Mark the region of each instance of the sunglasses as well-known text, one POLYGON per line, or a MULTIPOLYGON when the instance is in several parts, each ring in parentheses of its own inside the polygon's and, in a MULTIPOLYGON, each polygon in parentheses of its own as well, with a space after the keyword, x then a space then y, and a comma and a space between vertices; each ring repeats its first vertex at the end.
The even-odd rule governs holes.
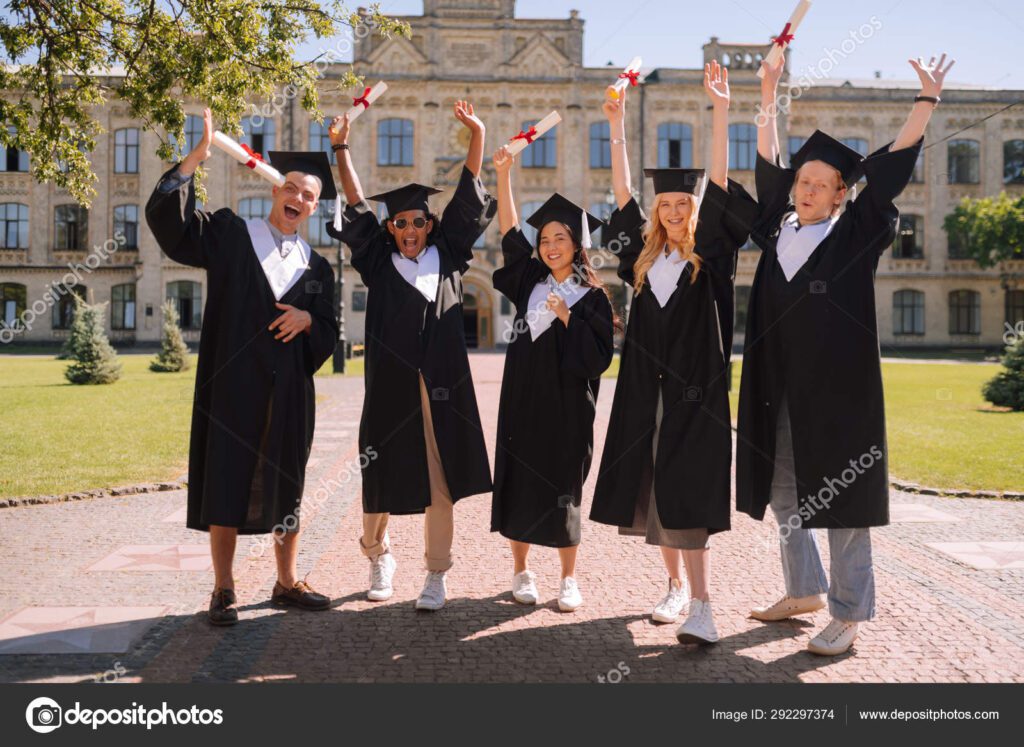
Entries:
MULTIPOLYGON (((411 222, 416 229, 420 229, 424 228, 427 222, 427 219, 422 217, 415 217, 411 222)), ((400 230, 404 230, 409 225, 410 221, 404 218, 400 218, 393 221, 396 228, 400 230)))

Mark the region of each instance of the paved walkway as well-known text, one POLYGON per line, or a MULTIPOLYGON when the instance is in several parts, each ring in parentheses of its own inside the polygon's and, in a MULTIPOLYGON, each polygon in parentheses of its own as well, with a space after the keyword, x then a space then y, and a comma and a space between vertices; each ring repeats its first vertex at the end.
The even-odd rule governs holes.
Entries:
MULTIPOLYGON (((555 552, 538 547, 532 556, 543 601, 533 609, 515 605, 510 596, 511 557, 505 540, 489 531, 489 495, 467 499, 456 506, 456 565, 449 576, 450 602, 440 613, 416 613, 411 605, 421 586, 422 518, 394 517, 390 526, 398 567, 395 596, 385 604, 365 601, 368 568, 355 543, 360 523, 356 437, 362 392, 361 379, 337 377, 317 381, 323 395, 304 505, 318 504, 314 515, 306 516, 299 571, 335 602, 330 612, 278 611, 267 603, 274 578, 273 552, 256 538, 240 538, 236 571, 243 622, 231 629, 211 628, 204 614, 212 579, 205 535, 185 529, 183 491, 0 510, 6 557, 0 577, 0 681, 78 681, 95 679, 155 682, 258 681, 549 681, 755 681, 759 682, 1024 681, 1024 504, 892 494, 894 524, 873 533, 879 618, 864 629, 853 653, 829 661, 803 651, 809 636, 828 620, 824 610, 805 620, 765 625, 746 618, 750 605, 774 601, 782 589, 774 525, 735 515, 733 531, 713 537, 713 604, 722 641, 703 650, 676 644, 673 626, 652 625, 648 613, 666 585, 657 551, 610 528, 585 521, 578 576, 586 605, 570 616, 556 610, 558 567, 555 552)), ((493 448, 502 356, 474 355, 473 365, 489 446, 493 448)), ((600 455, 614 384, 606 380, 596 424, 596 453, 600 455)))

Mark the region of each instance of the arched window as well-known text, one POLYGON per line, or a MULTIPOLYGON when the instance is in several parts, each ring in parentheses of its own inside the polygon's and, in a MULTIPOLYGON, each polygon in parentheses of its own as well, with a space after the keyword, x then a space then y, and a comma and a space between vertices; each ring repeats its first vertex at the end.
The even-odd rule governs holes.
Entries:
POLYGON ((52 308, 52 327, 56 330, 65 330, 70 328, 73 322, 77 305, 74 297, 82 301, 86 300, 86 286, 77 284, 69 287, 63 286, 54 286, 54 293, 58 294, 58 299, 52 308))
POLYGON ((136 285, 132 283, 114 285, 111 290, 111 330, 132 330, 136 328, 136 285))
POLYGON ((1024 140, 1020 139, 1005 141, 1003 146, 1004 168, 1004 176, 1003 181, 1007 184, 1024 184, 1024 140))
POLYGON ((259 116, 254 117, 246 117, 241 120, 243 135, 240 142, 248 146, 253 152, 261 154, 266 159, 267 152, 275 149, 275 125, 272 119, 259 116))
MULTIPOLYGON (((556 134, 557 128, 552 128, 536 139, 521 154, 523 168, 557 168, 557 145, 556 134)), ((529 121, 522 124, 522 130, 525 132, 538 121, 529 121)))
POLYGON ((123 128, 115 131, 115 150, 114 173, 139 173, 139 128, 123 128))
POLYGON ((757 129, 755 125, 747 123, 729 125, 729 169, 734 170, 754 170, 757 152, 757 129))
POLYGON ((201 327, 202 315, 202 292, 200 283, 192 281, 182 280, 167 283, 167 299, 175 304, 178 312, 181 328, 187 330, 192 329, 197 330, 201 327))
POLYGON ((913 214, 900 214, 899 219, 898 229, 893 246, 893 258, 898 259, 918 259, 923 257, 923 217, 913 214))
POLYGON ((958 139, 949 141, 947 149, 948 171, 948 184, 976 184, 980 182, 980 147, 978 141, 967 139, 958 139))
POLYGON ((381 120, 378 124, 378 166, 412 166, 414 162, 414 123, 411 119, 390 118, 381 120))
POLYGON ((1 203, 0 208, 0 249, 27 249, 29 234, 29 209, 27 205, 16 203, 1 203))
POLYGON ((925 331, 925 319, 924 312, 925 294, 919 290, 906 289, 893 292, 893 335, 923 335, 925 331))
POLYGON ((67 204, 55 206, 55 234, 54 249, 59 250, 80 251, 85 250, 87 243, 88 210, 76 204, 67 204))
POLYGON ((239 201, 238 215, 244 220, 267 218, 271 210, 273 202, 270 198, 245 198, 239 201))
POLYGON ((658 124, 658 153, 657 160, 658 168, 691 168, 693 161, 693 142, 691 125, 685 123, 671 122, 658 124))
POLYGON ((16 329, 20 327, 22 317, 27 307, 27 293, 26 286, 18 283, 0 283, 0 321, 5 329, 16 329))
POLYGON ((610 126, 608 121, 590 123, 589 154, 591 168, 611 168, 610 134, 610 126))
POLYGON ((980 335, 980 293, 970 290, 961 289, 950 292, 949 297, 949 335, 980 335))

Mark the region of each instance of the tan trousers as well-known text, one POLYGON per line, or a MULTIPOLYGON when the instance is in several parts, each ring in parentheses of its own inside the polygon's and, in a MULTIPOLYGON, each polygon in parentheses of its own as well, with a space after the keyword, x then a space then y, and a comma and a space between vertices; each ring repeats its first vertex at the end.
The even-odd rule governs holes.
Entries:
MULTIPOLYGON (((425 509, 425 562, 428 571, 447 571, 453 564, 451 552, 454 532, 453 517, 453 505, 433 429, 429 395, 421 374, 419 380, 431 499, 431 505, 425 509)), ((360 540, 361 552, 371 558, 390 550, 387 528, 389 513, 363 513, 363 534, 360 540)))

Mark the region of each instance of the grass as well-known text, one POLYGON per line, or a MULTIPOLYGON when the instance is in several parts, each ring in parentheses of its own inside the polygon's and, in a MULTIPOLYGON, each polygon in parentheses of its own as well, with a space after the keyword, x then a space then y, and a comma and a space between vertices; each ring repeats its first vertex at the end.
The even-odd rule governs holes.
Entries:
MULTIPOLYGON (((125 369, 121 380, 110 386, 72 386, 62 378, 67 363, 44 357, 0 355, 0 430, 5 436, 5 448, 0 451, 0 497, 70 492, 85 489, 173 479, 186 470, 191 400, 195 368, 180 374, 157 374, 147 371, 152 353, 120 356, 125 369)), ((1022 490, 1021 446, 1024 441, 1024 413, 1000 412, 983 401, 979 389, 1000 368, 993 364, 946 364, 882 363, 886 397, 890 471, 895 477, 937 487, 985 490, 1022 490)), ((732 410, 736 414, 741 362, 733 365, 732 410)), ((346 375, 362 376, 363 360, 349 360, 346 375)), ((606 375, 618 374, 618 357, 606 375)), ((318 375, 331 375, 329 361, 318 375)))

